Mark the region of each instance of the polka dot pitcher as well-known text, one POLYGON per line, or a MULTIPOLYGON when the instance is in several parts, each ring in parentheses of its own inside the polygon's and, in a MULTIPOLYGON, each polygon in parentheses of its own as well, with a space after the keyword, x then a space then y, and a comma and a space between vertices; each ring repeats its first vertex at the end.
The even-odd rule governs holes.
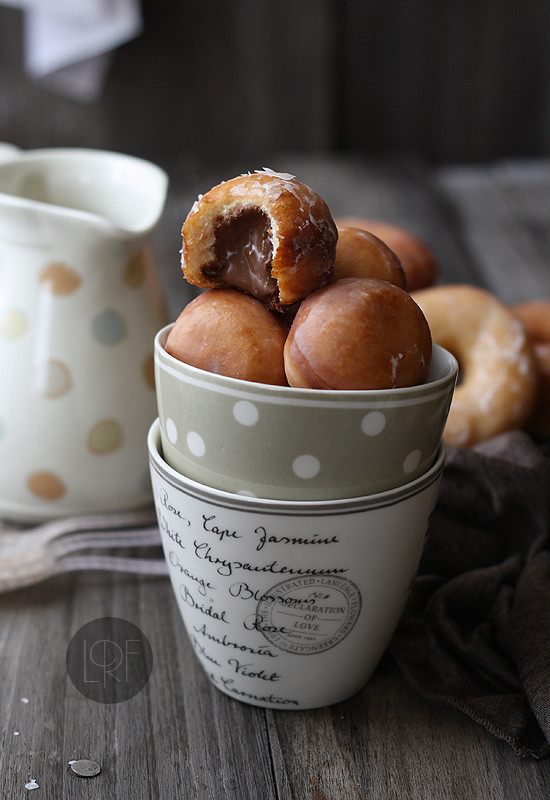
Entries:
POLYGON ((0 516, 25 521, 37 521, 60 516, 125 510, 147 505, 151 500, 146 441, 148 428, 156 415, 153 357, 154 333, 166 322, 152 259, 151 236, 164 207, 168 180, 162 169, 145 161, 116 153, 78 149, 19 151, 9 146, 0 150, 0 516))

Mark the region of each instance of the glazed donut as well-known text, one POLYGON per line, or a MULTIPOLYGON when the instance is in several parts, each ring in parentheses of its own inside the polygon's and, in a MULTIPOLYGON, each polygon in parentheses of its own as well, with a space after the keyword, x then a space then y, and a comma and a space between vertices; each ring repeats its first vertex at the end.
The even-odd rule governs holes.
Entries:
POLYGON ((536 435, 543 436, 550 436, 550 301, 530 301, 512 306, 512 313, 522 322, 532 346, 538 373, 538 386, 537 399, 532 413, 526 423, 527 430, 536 435))
POLYGON ((444 435, 447 444, 469 446, 505 431, 523 426, 532 410, 536 392, 536 370, 531 349, 523 326, 506 306, 485 290, 469 285, 449 285, 429 288, 414 293, 413 297, 423 311, 429 324, 434 342, 449 350, 456 357, 460 367, 460 382, 454 394, 444 435))
POLYGON ((165 345, 166 352, 181 361, 206 371, 240 379, 275 385, 287 385, 284 368, 283 351, 287 331, 282 322, 282 316, 268 309, 261 301, 237 290, 225 289, 212 289, 202 293, 186 305, 172 327, 165 345))
POLYGON ((432 343, 427 322, 419 307, 407 292, 387 281, 364 278, 346 278, 327 285, 308 296, 300 305, 289 332, 284 349, 285 372, 290 386, 318 389, 335 389, 352 390, 397 388, 421 384, 426 380, 431 361, 432 343))
POLYGON ((338 237, 334 267, 333 281, 351 277, 357 277, 374 278, 388 281, 402 289, 406 289, 407 285, 404 267, 397 256, 383 241, 373 234, 365 230, 351 227, 338 227, 338 237))
POLYGON ((255 296, 271 308, 281 310, 295 303, 328 281, 332 277, 337 237, 337 230, 327 205, 320 196, 290 175, 263 170, 233 178, 214 187, 195 202, 183 225, 182 268, 188 282, 204 288, 235 288, 255 296))
POLYGON ((356 227, 370 232, 382 240, 395 253, 402 263, 405 269, 408 291, 414 291, 432 286, 435 282, 439 271, 439 267, 435 256, 426 243, 410 231, 382 221, 355 217, 336 219, 337 227, 356 227))

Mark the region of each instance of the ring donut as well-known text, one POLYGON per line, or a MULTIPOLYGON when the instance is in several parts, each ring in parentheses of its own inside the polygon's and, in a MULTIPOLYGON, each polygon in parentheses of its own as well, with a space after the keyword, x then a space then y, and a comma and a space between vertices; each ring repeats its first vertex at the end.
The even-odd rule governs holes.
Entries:
POLYGON ((512 306, 511 311, 522 323, 531 342, 538 373, 538 388, 537 399, 533 411, 526 424, 526 428, 532 433, 541 436, 550 436, 550 301, 540 300, 534 300, 512 306))
POLYGON ((370 232, 359 228, 349 227, 338 227, 338 237, 334 267, 333 281, 345 278, 371 278, 388 281, 402 289, 407 290, 405 270, 397 255, 379 238, 370 232))
POLYGON ((444 435, 447 444, 469 446, 511 429, 522 427, 531 413, 535 400, 537 385, 536 368, 531 348, 523 326, 510 309, 485 290, 468 285, 449 285, 429 288, 414 293, 413 297, 424 313, 431 330, 433 341, 451 351, 459 363, 461 381, 455 390, 444 435))
POLYGON ((383 241, 397 256, 402 263, 405 269, 408 291, 414 291, 432 286, 435 282, 439 271, 438 263, 435 256, 425 242, 411 232, 397 226, 382 221, 355 217, 336 219, 337 227, 356 227, 370 232, 383 241))
POLYGON ((327 282, 332 277, 337 237, 337 230, 329 209, 323 199, 307 186, 290 175, 264 170, 239 176, 215 186, 195 202, 183 225, 182 268, 188 282, 204 288, 235 288, 254 296, 273 309, 284 310, 327 282))

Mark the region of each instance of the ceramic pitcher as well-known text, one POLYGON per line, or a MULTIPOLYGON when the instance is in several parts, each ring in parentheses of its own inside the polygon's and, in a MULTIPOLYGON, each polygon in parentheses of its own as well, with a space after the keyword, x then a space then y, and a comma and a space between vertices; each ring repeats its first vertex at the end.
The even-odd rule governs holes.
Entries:
POLYGON ((151 238, 164 206, 168 182, 166 174, 158 167, 140 159, 115 153, 80 149, 60 149, 21 151, 0 145, 0 517, 32 521, 73 514, 88 514, 137 508, 151 502, 147 460, 147 431, 156 413, 152 341, 157 330, 166 321, 153 264, 151 238))

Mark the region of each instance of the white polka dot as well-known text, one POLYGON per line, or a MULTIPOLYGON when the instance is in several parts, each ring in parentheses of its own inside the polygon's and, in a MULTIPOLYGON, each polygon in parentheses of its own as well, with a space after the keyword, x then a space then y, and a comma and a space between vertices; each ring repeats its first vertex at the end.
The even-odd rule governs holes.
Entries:
POLYGON ((237 422, 246 426, 251 426, 256 424, 259 417, 259 413, 257 407, 250 401, 243 400, 235 403, 233 407, 233 414, 237 422))
POLYGON ((257 495, 252 492, 248 490, 242 489, 244 490, 240 490, 235 494, 246 497, 257 497, 257 495))
POLYGON ((319 461, 315 456, 309 455, 301 455, 296 458, 293 463, 293 470, 297 477, 305 479, 311 479, 317 475, 321 466, 319 461))
POLYGON ((172 444, 176 443, 178 436, 177 430, 176 426, 174 422, 170 417, 166 421, 166 434, 168 439, 172 444))
POLYGON ((361 426, 363 433, 369 436, 375 436, 381 433, 386 424, 386 419, 384 414, 379 411, 371 411, 362 418, 361 426))
POLYGON ((192 454, 197 457, 202 457, 204 454, 206 449, 204 440, 199 434, 191 430, 187 435, 187 445, 192 454))
POLYGON ((403 468, 404 472, 409 473, 413 471, 418 465, 420 461, 421 455, 421 451, 417 449, 408 454, 403 463, 403 468))

